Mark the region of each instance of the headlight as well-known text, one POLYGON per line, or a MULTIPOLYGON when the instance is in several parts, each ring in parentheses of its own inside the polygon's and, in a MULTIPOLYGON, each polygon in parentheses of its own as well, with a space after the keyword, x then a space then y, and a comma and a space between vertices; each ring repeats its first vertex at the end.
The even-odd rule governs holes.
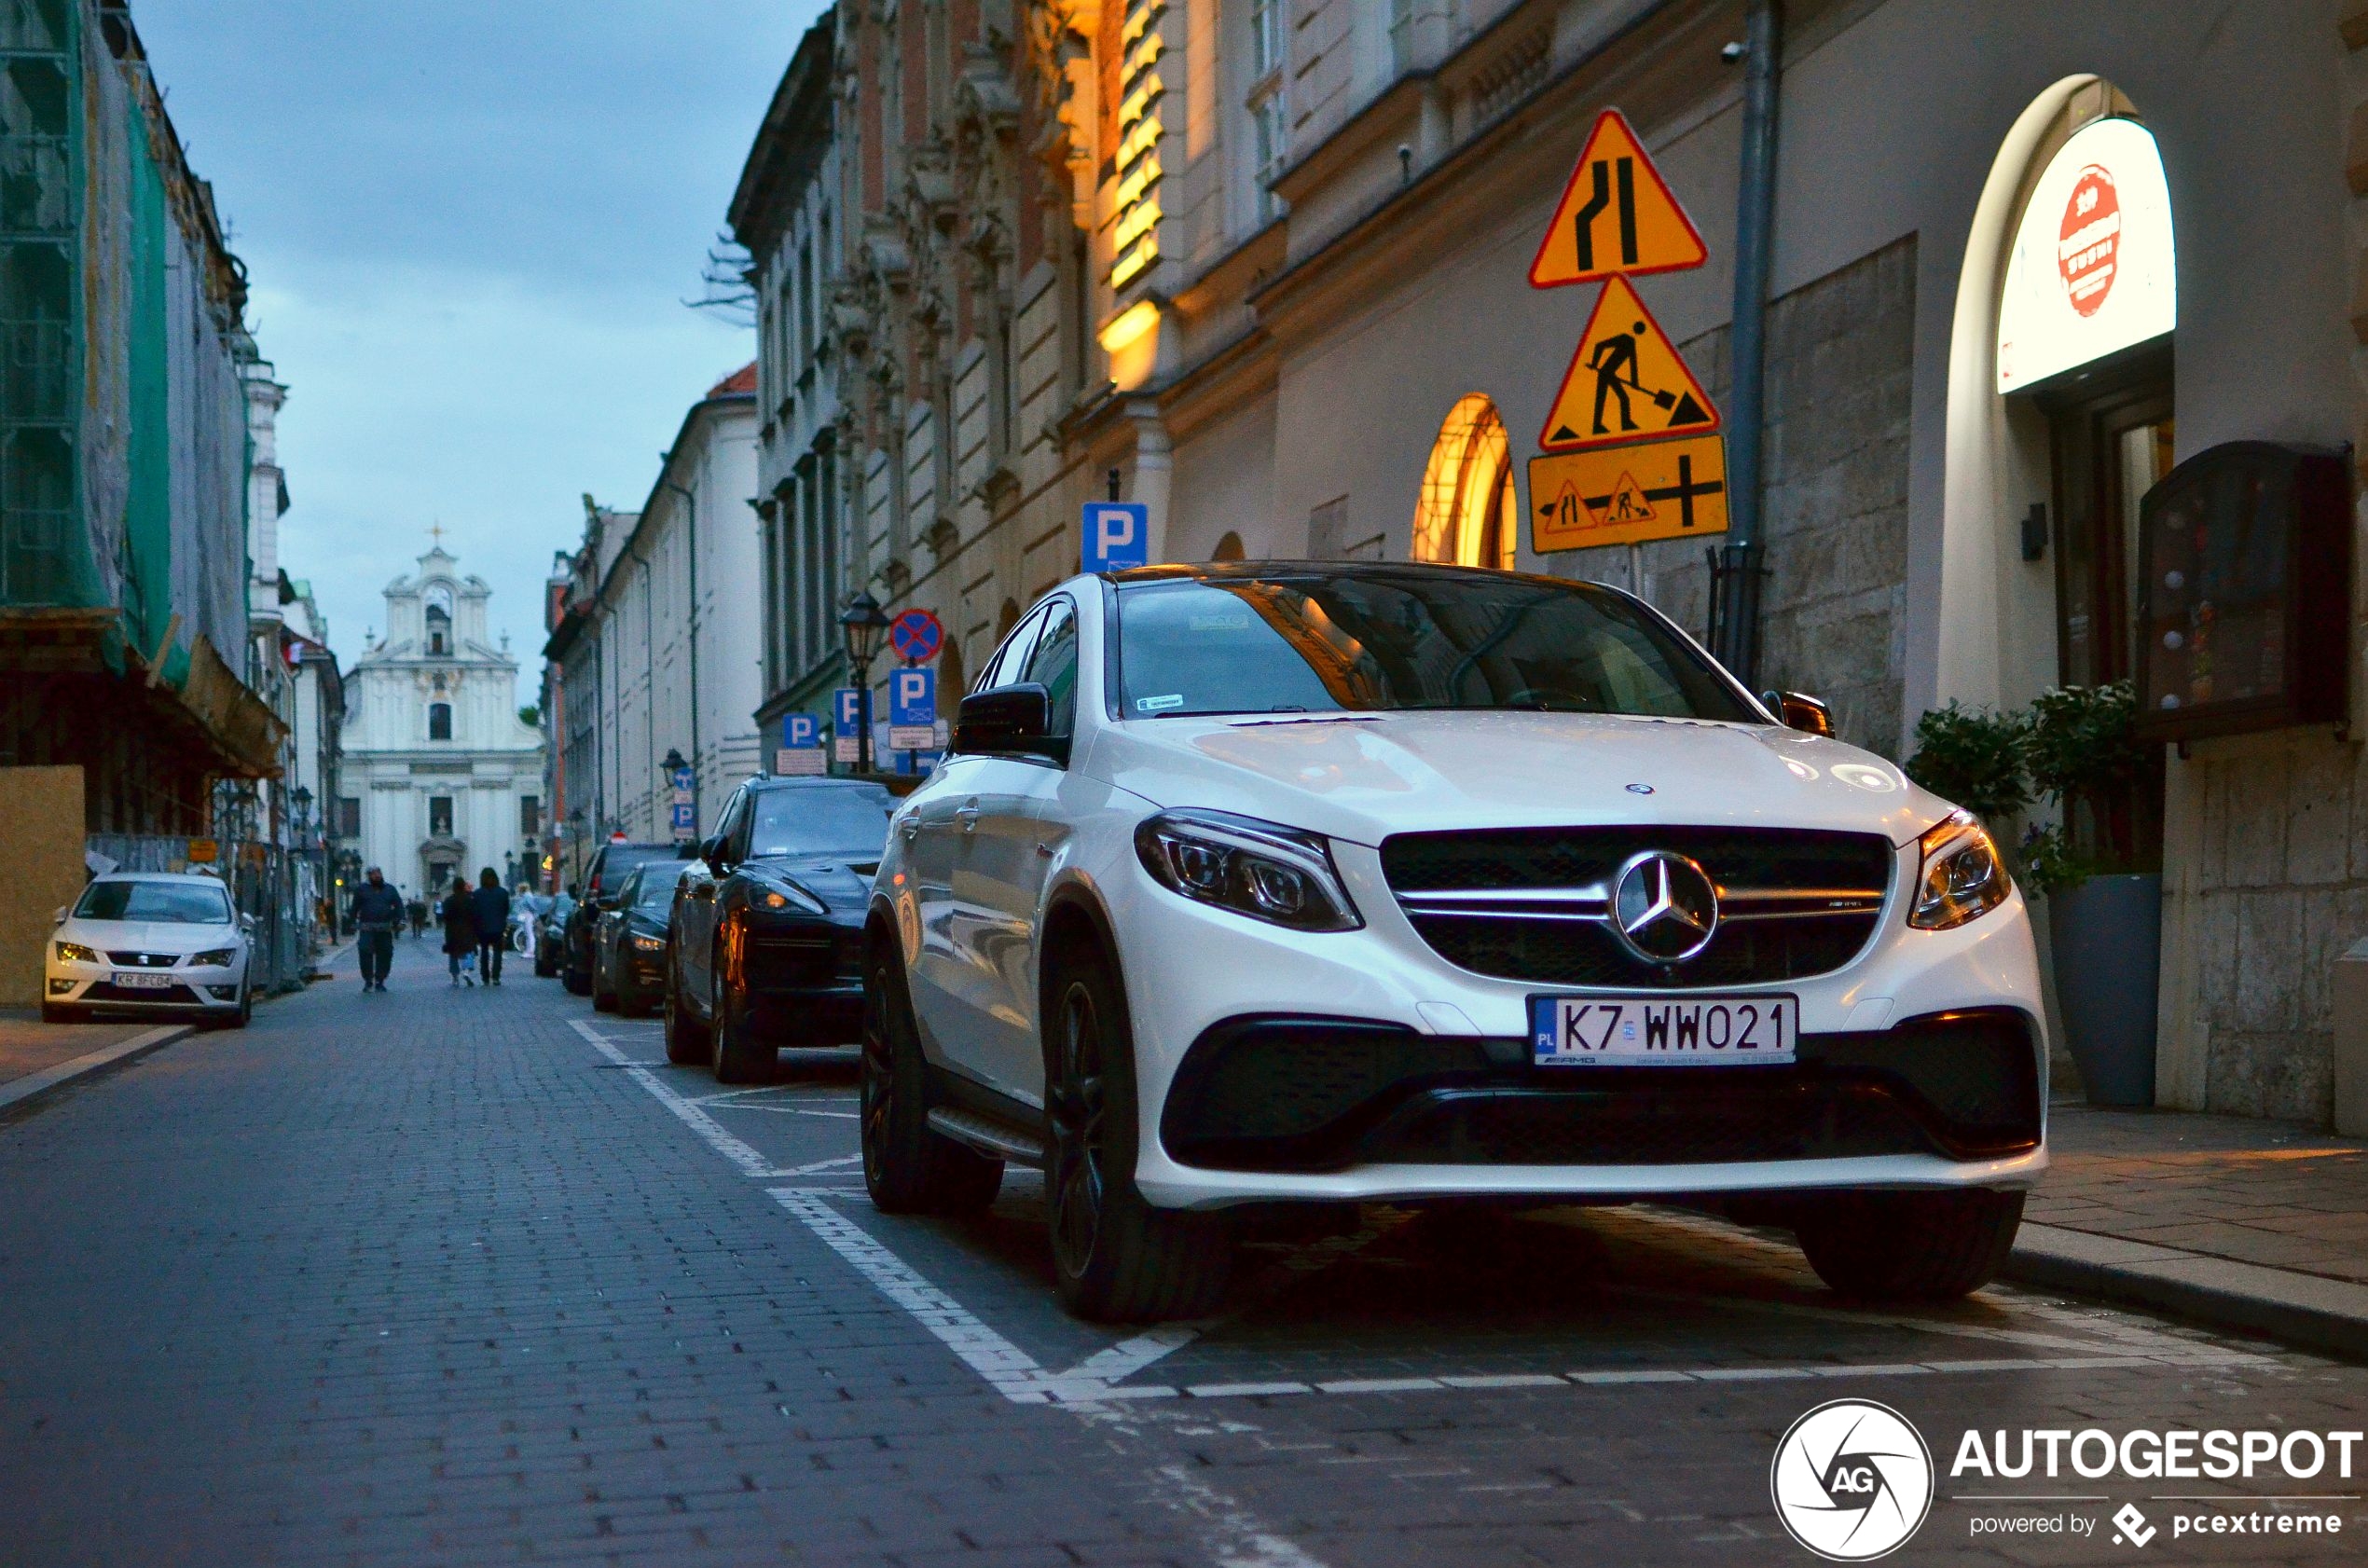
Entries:
POLYGON ((89 947, 73 942, 60 941, 54 943, 55 956, 59 961, 97 964, 103 961, 100 954, 89 947))
POLYGON ((1960 810, 1925 832, 1919 840, 1921 859, 1917 895, 1907 921, 1912 928, 1934 930, 1952 928, 1974 919, 2003 903, 2013 885, 1990 835, 1970 813, 1960 810))
POLYGON ((753 900, 756 904, 768 911, 792 911, 803 914, 819 915, 827 913, 827 908, 819 898, 796 884, 785 882, 778 887, 769 887, 753 900))
POLYGON ((205 951, 193 955, 188 961, 192 967, 228 967, 235 959, 237 950, 230 948, 205 951))
POLYGON ((646 935, 637 934, 631 937, 631 943, 637 950, 653 953, 662 951, 666 945, 665 939, 646 935))
POLYGON ((1357 928, 1362 923, 1331 862, 1328 844, 1322 836, 1225 813, 1180 811, 1151 817, 1139 825, 1134 837, 1139 859, 1155 880, 1182 896, 1298 930, 1335 931, 1357 928))

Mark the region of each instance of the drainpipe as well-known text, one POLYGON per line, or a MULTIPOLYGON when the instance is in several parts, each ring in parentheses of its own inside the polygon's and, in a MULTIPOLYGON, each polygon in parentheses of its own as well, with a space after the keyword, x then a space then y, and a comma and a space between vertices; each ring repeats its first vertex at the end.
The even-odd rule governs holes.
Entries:
POLYGON ((699 805, 702 763, 700 746, 698 658, 698 596, 696 561, 697 535, 697 506, 695 493, 668 477, 673 452, 663 453, 659 486, 681 497, 686 512, 686 552, 688 596, 688 668, 691 717, 691 755, 695 824, 702 825, 699 805))
POLYGON ((1749 0, 1742 57, 1745 76, 1730 349, 1731 378, 1727 476, 1729 524, 1727 542, 1714 557, 1713 652, 1745 685, 1756 685, 1762 546, 1760 539, 1763 455, 1765 325, 1771 255, 1782 37, 1781 0, 1749 0))

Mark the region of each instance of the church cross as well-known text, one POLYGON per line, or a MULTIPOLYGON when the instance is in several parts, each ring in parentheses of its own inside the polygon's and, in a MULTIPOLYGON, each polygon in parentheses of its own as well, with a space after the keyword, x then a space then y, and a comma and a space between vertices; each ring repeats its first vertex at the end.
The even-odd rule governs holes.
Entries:
POLYGON ((431 528, 430 531, 434 547, 440 549, 441 545, 441 540, 445 532, 439 522, 431 528))

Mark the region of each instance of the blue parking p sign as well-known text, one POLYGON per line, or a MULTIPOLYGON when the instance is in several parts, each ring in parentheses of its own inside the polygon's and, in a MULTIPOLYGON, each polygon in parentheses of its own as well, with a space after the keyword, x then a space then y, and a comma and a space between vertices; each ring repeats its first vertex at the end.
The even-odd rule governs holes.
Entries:
POLYGON ((783 746, 788 749, 800 750, 817 747, 819 743, 819 723, 813 715, 802 713, 792 713, 783 717, 783 746))
POLYGON ((1103 502, 1084 503, 1083 510, 1082 570, 1090 572, 1108 571, 1144 567, 1149 561, 1148 508, 1144 503, 1103 502))

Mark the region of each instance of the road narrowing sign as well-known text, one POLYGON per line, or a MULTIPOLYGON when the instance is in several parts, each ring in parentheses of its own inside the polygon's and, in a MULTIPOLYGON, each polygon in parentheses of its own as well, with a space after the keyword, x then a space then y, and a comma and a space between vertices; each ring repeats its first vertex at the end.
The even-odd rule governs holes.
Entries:
POLYGON ((1530 268, 1531 286, 1546 288, 1604 281, 1619 274, 1636 275, 1692 268, 1704 264, 1708 254, 1701 238, 1618 109, 1605 109, 1598 117, 1530 268))
POLYGON ((1614 277, 1606 281, 1549 410, 1538 445, 1544 451, 1566 451, 1668 435, 1709 433, 1720 428, 1720 415, 1663 330, 1625 279, 1614 277))
POLYGON ((1533 458, 1528 463, 1534 546, 1539 553, 1725 532, 1728 526, 1724 438, 1714 434, 1684 439, 1647 442, 1533 458))

